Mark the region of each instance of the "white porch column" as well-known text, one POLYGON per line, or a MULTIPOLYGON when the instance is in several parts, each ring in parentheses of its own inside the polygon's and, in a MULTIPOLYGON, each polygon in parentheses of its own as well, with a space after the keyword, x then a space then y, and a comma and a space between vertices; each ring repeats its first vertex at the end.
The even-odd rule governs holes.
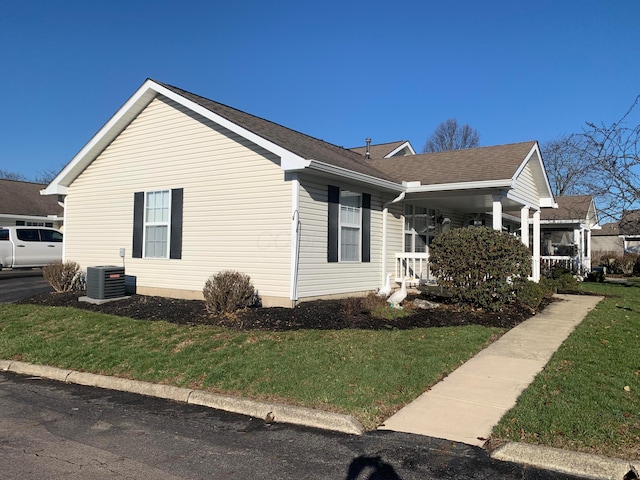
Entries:
POLYGON ((540 278, 540 243, 541 239, 540 228, 540 210, 536 210, 533 214, 533 240, 532 238, 533 247, 532 277, 534 282, 539 282, 540 278))
POLYGON ((521 210, 521 240, 524 245, 529 249, 529 214, 530 208, 524 205, 521 210))
POLYGON ((493 195, 493 229, 498 231, 502 231, 502 195, 493 195))
POLYGON ((584 231, 586 238, 586 249, 584 262, 584 266, 585 270, 582 273, 586 274, 591 271, 591 230, 588 229, 584 231))

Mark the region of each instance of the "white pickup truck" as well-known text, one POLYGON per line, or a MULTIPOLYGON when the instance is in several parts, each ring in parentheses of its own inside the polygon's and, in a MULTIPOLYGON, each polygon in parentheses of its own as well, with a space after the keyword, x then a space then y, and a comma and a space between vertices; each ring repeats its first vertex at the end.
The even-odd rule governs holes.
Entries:
POLYGON ((10 227, 0 227, 0 268, 22 268, 41 267, 53 262, 62 260, 62 250, 63 234, 54 228, 36 227, 8 226, 10 227))

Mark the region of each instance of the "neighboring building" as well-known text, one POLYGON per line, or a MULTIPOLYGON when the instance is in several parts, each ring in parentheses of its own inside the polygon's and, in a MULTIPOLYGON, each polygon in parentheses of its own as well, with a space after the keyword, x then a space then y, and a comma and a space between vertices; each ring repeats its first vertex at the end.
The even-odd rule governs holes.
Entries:
POLYGON ((42 226, 60 229, 63 223, 64 212, 62 198, 56 195, 50 196, 44 196, 39 193, 46 185, 36 183, 13 180, 0 179, 0 226, 42 226))
POLYGON ((591 234, 599 229, 597 212, 593 197, 589 195, 577 195, 573 196, 556 196, 557 208, 544 208, 541 212, 541 254, 542 268, 546 270, 555 267, 567 268, 576 274, 585 275, 591 271, 591 234))
POLYGON ((602 225, 601 230, 594 234, 593 241, 593 252, 594 259, 598 259, 604 255, 608 254, 616 256, 620 256, 626 253, 640 253, 640 210, 633 210, 625 213, 619 222, 613 222, 602 225))
POLYGON ((497 229, 523 230, 522 241, 529 245, 529 221, 533 221, 533 279, 539 278, 540 210, 555 204, 536 141, 415 156, 408 141, 369 147, 369 153, 345 149, 168 85, 148 79, 45 189, 45 194, 65 195, 65 258, 79 263, 83 267, 123 263, 119 253, 125 248, 126 274, 134 276, 138 293, 184 298, 202 298, 202 287, 211 275, 228 268, 249 274, 264 305, 292 305, 299 301, 366 293, 382 285, 387 271, 410 275, 418 282, 430 281, 427 264, 429 243, 438 233, 450 228, 484 224, 497 229))

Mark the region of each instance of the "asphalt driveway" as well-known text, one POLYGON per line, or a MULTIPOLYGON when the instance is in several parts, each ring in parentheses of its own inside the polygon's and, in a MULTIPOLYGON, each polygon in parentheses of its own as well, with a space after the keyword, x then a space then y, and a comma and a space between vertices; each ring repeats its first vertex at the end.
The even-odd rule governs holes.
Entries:
POLYGON ((29 270, 4 270, 0 271, 0 303, 12 303, 34 295, 45 293, 53 291, 42 277, 42 273, 40 269, 31 269, 29 270))

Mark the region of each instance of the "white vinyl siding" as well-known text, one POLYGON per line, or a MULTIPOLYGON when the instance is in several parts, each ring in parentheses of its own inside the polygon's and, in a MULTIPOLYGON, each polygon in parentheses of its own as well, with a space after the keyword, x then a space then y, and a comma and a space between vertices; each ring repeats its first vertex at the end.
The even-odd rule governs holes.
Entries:
MULTIPOLYGON (((328 242, 328 184, 311 178, 306 175, 300 175, 300 233, 299 279, 298 290, 299 298, 374 290, 381 286, 382 202, 380 195, 374 192, 363 191, 362 187, 343 184, 335 184, 343 190, 354 192, 371 193, 371 262, 327 262, 328 242)), ((402 239, 402 224, 399 220, 399 231, 394 224, 393 215, 388 214, 390 234, 395 237, 396 241, 388 241, 388 252, 401 251, 402 239)), ((386 253, 390 272, 393 265, 393 254, 386 253)), ((392 200, 390 196, 383 201, 392 200)))
POLYGON ((520 174, 516 179, 515 186, 512 192, 515 197, 523 200, 531 205, 539 205, 540 200, 530 162, 529 161, 520 174))
POLYGON ((136 276, 137 286, 201 292, 206 280, 213 274, 226 269, 238 270, 249 275, 260 295, 289 298, 290 256, 291 183, 285 180, 278 158, 237 135, 169 100, 160 97, 153 100, 71 185, 67 199, 65 233, 66 259, 78 261, 82 267, 121 263, 119 248, 126 248, 126 274, 136 276), (184 188, 182 259, 131 258, 134 193, 166 190, 184 188))

